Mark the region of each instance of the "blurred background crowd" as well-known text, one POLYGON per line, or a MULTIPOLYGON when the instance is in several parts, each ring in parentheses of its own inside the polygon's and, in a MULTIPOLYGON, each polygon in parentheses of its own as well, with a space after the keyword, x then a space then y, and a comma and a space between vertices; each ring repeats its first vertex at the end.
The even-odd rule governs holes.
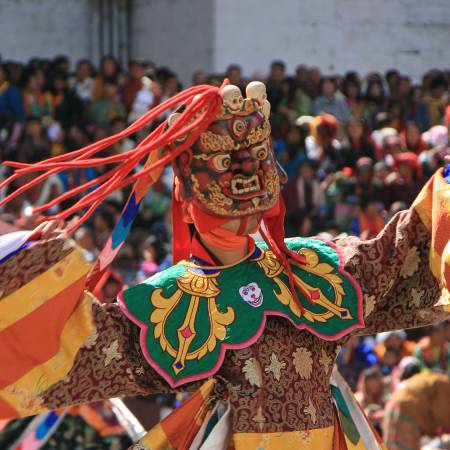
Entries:
MULTIPOLYGON (((271 122, 274 152, 289 177, 283 193, 287 205, 286 236, 321 235, 330 238, 352 234, 367 239, 375 236, 395 213, 408 207, 430 175, 440 166, 449 150, 450 108, 450 71, 430 70, 418 84, 397 70, 362 75, 355 72, 326 76, 314 67, 299 65, 293 74, 287 73, 283 61, 273 61, 264 80, 272 110, 271 122)), ((111 56, 104 56, 98 68, 90 60, 80 60, 74 65, 63 55, 52 60, 35 58, 26 63, 0 61, 0 160, 34 162, 85 146, 92 142, 121 131, 144 113, 183 89, 176 74, 168 68, 143 61, 131 61, 125 69, 111 56)), ((382 431, 385 416, 392 413, 392 401, 408 380, 423 371, 450 373, 450 323, 444 323, 425 329, 398 331, 361 338, 353 337, 338 356, 338 366, 378 429, 382 431)), ((163 176, 147 195, 130 237, 111 269, 100 282, 95 293, 102 302, 114 301, 116 295, 123 287, 140 281, 169 266, 171 234, 170 216, 172 180, 171 168, 167 168, 163 176)), ((37 218, 31 213, 33 208, 85 181, 92 180, 109 168, 69 171, 51 177, 41 186, 37 186, 0 210, 0 233, 22 228, 34 228, 37 218)), ((75 233, 74 238, 83 248, 89 261, 95 260, 116 222, 128 194, 125 190, 110 197, 90 221, 75 233)), ((230 65, 225 74, 208 74, 200 70, 193 74, 192 84, 207 83, 219 86, 225 76, 245 92, 246 80, 239 65, 230 65)), ((126 151, 132 148, 165 117, 161 117, 144 131, 125 139, 108 150, 109 154, 126 151)), ((9 189, 17 189, 29 179, 18 179, 9 189)), ((0 166, 0 180, 8 175, 8 169, 0 166)), ((10 191, 0 191, 0 199, 10 191)), ((173 404, 164 398, 162 404, 173 404)))

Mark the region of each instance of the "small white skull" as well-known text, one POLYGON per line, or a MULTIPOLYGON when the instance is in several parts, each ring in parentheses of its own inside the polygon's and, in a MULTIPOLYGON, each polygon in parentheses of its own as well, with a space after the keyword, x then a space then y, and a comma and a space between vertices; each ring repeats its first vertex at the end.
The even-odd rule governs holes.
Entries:
POLYGON ((266 86, 262 82, 258 81, 252 81, 247 85, 246 89, 246 93, 247 97, 254 100, 259 104, 264 115, 267 120, 270 115, 271 106, 267 98, 266 86))
POLYGON ((263 299, 263 294, 260 288, 256 282, 252 282, 242 287, 238 290, 243 300, 248 304, 253 307, 258 307, 262 305, 263 299))
POLYGON ((242 109, 243 101, 242 93, 238 87, 233 85, 227 85, 221 90, 223 102, 223 106, 232 112, 237 112, 242 109))
POLYGON ((247 97, 258 101, 258 102, 262 107, 263 103, 267 100, 267 95, 266 88, 265 84, 259 81, 252 81, 247 85, 246 90, 246 95, 247 97))

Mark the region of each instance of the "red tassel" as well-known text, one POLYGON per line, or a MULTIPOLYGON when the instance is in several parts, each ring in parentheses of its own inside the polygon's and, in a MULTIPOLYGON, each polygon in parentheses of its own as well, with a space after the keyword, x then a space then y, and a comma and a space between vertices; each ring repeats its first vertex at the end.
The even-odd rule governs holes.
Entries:
MULTIPOLYGON (((14 173, 0 184, 1 189, 23 175, 42 171, 46 171, 30 182, 14 191, 0 202, 0 207, 51 176, 70 168, 85 168, 102 166, 106 164, 117 164, 117 166, 100 176, 61 195, 36 209, 36 212, 41 212, 88 189, 98 185, 94 190, 85 195, 72 206, 43 220, 58 220, 65 219, 79 210, 89 208, 82 217, 68 229, 67 233, 73 232, 90 216, 106 197, 116 190, 125 187, 168 163, 190 147, 215 118, 221 107, 222 103, 220 88, 204 85, 187 89, 154 108, 121 132, 76 151, 54 157, 35 164, 28 164, 9 161, 3 164, 16 169, 14 173), (98 153, 144 127, 167 110, 178 107, 182 103, 185 107, 173 126, 167 127, 167 120, 146 137, 136 148, 118 155, 103 157, 93 157, 98 153), (169 151, 155 163, 135 173, 131 172, 147 154, 164 147, 169 151), (185 140, 179 145, 175 145, 175 141, 185 140), (199 97, 193 102, 195 96, 199 97)), ((227 79, 222 86, 229 83, 227 79)))

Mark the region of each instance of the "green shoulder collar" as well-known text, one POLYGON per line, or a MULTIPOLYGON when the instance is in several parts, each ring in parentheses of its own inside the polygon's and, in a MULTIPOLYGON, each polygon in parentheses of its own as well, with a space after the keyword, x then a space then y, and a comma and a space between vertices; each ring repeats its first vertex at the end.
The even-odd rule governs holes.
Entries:
POLYGON ((332 244, 313 238, 297 238, 285 240, 288 248, 305 256, 307 264, 303 265, 291 261, 296 285, 300 287, 297 293, 303 308, 302 312, 290 292, 288 278, 274 254, 263 245, 258 244, 253 254, 235 265, 218 267, 202 266, 184 261, 125 291, 120 298, 121 307, 125 314, 141 328, 141 348, 146 358, 152 366, 172 387, 208 377, 218 371, 222 363, 226 349, 235 349, 247 347, 257 340, 263 330, 267 314, 286 317, 298 329, 305 329, 326 340, 335 340, 347 334, 354 329, 363 327, 360 285, 344 270, 337 250, 332 244), (308 292, 314 300, 308 301, 302 292, 308 292))

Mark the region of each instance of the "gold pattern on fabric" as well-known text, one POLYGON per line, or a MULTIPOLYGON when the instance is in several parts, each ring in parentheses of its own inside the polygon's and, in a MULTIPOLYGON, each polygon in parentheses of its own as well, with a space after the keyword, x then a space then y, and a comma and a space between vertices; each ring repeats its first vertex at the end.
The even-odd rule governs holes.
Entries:
POLYGON ((193 296, 197 296, 209 298, 212 297, 216 297, 221 293, 220 289, 216 280, 217 274, 210 275, 204 274, 199 274, 188 270, 182 275, 177 279, 177 284, 180 290, 193 296))
POLYGON ((311 417, 311 421, 315 424, 317 420, 316 413, 316 409, 313 404, 310 398, 309 401, 308 406, 304 408, 304 412, 310 416, 311 417))
POLYGON ((242 369, 246 380, 253 386, 262 387, 262 373, 260 364, 256 358, 253 357, 246 360, 242 369))
MULTIPOLYGON (((309 272, 326 280, 332 286, 334 293, 334 301, 330 301, 324 294, 321 289, 313 287, 307 283, 295 273, 293 275, 296 285, 300 287, 305 291, 311 293, 317 290, 318 296, 314 299, 314 303, 323 307, 327 311, 323 313, 316 313, 305 308, 303 314, 306 319, 311 322, 318 321, 325 322, 335 315, 342 319, 347 320, 352 319, 352 315, 348 309, 341 306, 345 292, 342 286, 343 280, 338 275, 334 274, 334 267, 327 263, 321 262, 317 253, 311 249, 302 248, 298 252, 306 258, 306 265, 301 265, 292 260, 293 264, 305 271, 309 272)), ((293 314, 300 318, 302 313, 294 299, 288 286, 278 276, 284 271, 282 266, 271 251, 265 251, 261 257, 257 260, 258 265, 264 270, 265 275, 274 280, 278 287, 279 291, 273 290, 274 294, 281 304, 288 306, 293 314)))
POLYGON ((216 303, 216 298, 220 293, 215 275, 199 274, 189 270, 177 279, 178 289, 169 298, 163 297, 161 288, 156 289, 152 294, 150 300, 155 308, 150 317, 150 322, 155 324, 154 335, 159 341, 162 350, 174 358, 172 367, 176 375, 185 369, 186 360, 200 360, 209 352, 213 352, 217 345, 217 340, 225 340, 227 327, 235 320, 235 311, 229 306, 225 312, 219 312, 216 303), (190 296, 188 309, 183 322, 177 330, 178 342, 177 348, 170 344, 166 336, 165 330, 167 320, 183 296, 184 293, 190 296), (190 347, 196 335, 196 324, 200 298, 206 299, 210 329, 208 337, 199 347, 193 350, 190 347))
POLYGON ((293 363, 296 371, 299 376, 303 379, 308 379, 311 377, 313 362, 312 358, 311 353, 307 348, 303 347, 299 347, 292 355, 293 359, 293 363))
POLYGON ((413 246, 414 247, 409 248, 402 266, 400 270, 400 276, 403 278, 407 278, 412 276, 417 270, 419 266, 420 260, 417 247, 413 246))
POLYGON ((286 363, 282 361, 279 360, 277 356, 273 351, 270 357, 270 364, 265 367, 264 370, 267 373, 272 373, 274 377, 277 381, 280 381, 281 377, 281 371, 286 368, 286 363))
POLYGON ((102 352, 105 356, 104 364, 107 366, 114 360, 119 360, 123 357, 119 351, 119 343, 117 339, 115 339, 109 346, 102 348, 102 352))

